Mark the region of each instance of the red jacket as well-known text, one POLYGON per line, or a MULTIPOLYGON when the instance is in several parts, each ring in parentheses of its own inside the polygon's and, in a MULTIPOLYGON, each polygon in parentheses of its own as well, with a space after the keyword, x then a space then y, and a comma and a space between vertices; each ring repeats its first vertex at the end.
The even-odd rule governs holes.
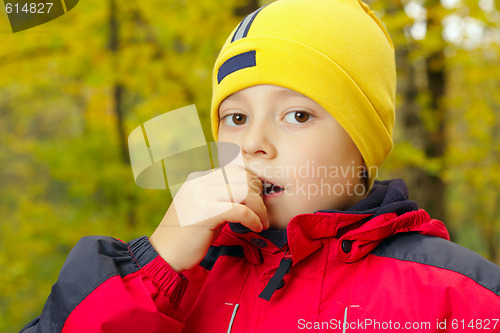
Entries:
POLYGON ((238 224, 227 224, 205 258, 199 266, 181 275, 172 270, 157 254, 145 236, 127 243, 106 237, 87 237, 82 239, 71 252, 40 316, 27 325, 22 332, 259 332, 389 332, 393 331, 434 332, 441 331, 458 332, 477 331, 500 332, 500 268, 478 255, 450 241, 445 226, 407 199, 406 187, 401 180, 377 182, 368 197, 346 212, 328 211, 299 215, 292 219, 286 231, 268 231, 256 234, 238 224))

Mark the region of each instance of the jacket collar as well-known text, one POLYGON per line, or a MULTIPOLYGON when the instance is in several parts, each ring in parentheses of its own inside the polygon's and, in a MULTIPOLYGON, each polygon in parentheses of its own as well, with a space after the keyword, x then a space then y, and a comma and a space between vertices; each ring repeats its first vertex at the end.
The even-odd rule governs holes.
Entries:
POLYGON ((247 259, 253 263, 259 263, 261 259, 260 251, 275 253, 282 251, 283 246, 287 243, 291 254, 294 265, 319 249, 328 240, 334 238, 336 242, 336 247, 332 253, 342 262, 353 262, 364 257, 386 238, 401 232, 418 232, 422 234, 449 239, 448 233, 443 223, 433 219, 413 201, 408 200, 408 189, 402 180, 397 179, 389 181, 376 181, 372 189, 366 198, 346 211, 319 211, 312 214, 303 214, 295 216, 290 222, 286 230, 267 230, 258 234, 236 223, 227 223, 214 245, 241 245, 247 259))

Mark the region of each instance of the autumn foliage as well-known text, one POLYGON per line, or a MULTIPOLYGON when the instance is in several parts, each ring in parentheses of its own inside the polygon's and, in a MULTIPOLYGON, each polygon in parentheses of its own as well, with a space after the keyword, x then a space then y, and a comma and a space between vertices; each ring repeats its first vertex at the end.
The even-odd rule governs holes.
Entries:
MULTIPOLYGON (((171 201, 169 192, 140 189, 134 183, 126 146, 128 133, 145 121, 168 111, 196 103, 208 141, 212 140, 209 123, 212 65, 225 39, 244 16, 266 2, 247 1, 179 0, 120 1, 115 0, 85 0, 65 15, 46 24, 13 34, 3 11, 0 17, 0 214, 0 332, 15 332, 39 314, 68 252, 82 236, 100 234, 127 240, 153 232, 171 201)), ((376 0, 368 1, 385 23, 395 43, 398 68, 397 120, 394 151, 382 168, 380 178, 402 177, 410 185, 410 196, 437 218, 443 219, 455 241, 476 251, 493 261, 500 263, 500 71, 500 13, 495 1, 376 0)))

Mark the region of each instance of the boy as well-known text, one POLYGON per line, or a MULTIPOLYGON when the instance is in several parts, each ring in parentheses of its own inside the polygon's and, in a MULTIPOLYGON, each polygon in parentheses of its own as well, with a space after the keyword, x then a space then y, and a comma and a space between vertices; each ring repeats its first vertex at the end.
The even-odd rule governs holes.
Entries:
MULTIPOLYGON (((227 187, 214 172, 186 183, 176 195, 177 204, 170 207, 158 228, 150 238, 142 237, 126 244, 110 238, 92 237, 82 239, 71 253, 41 315, 25 328, 25 332, 258 332, 333 331, 468 331, 486 329, 500 332, 500 268, 470 251, 450 242, 446 228, 407 198, 407 188, 401 180, 373 183, 377 169, 391 150, 395 87, 394 53, 391 41, 381 24, 365 5, 355 0, 280 0, 262 8, 245 18, 229 37, 215 64, 212 121, 214 133, 218 140, 239 144, 245 163, 246 180, 228 184, 232 189, 248 191, 241 203, 226 202, 227 187), (212 211, 221 205, 230 208, 219 215, 182 227, 183 210, 212 211)), ((243 170, 235 166, 226 168, 227 180, 243 170)))

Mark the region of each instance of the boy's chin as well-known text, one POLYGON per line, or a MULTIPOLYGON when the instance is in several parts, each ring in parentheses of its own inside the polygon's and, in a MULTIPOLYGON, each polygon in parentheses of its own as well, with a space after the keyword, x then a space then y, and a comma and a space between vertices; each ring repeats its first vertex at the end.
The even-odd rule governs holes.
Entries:
POLYGON ((291 207, 290 205, 283 207, 267 207, 268 218, 269 220, 270 228, 275 229, 286 229, 290 222, 295 216, 303 214, 311 213, 315 211, 308 209, 310 207, 301 207, 301 209, 298 207, 291 207))
POLYGON ((277 218, 273 218, 272 216, 269 216, 269 220, 270 228, 273 229, 286 229, 291 219, 282 216, 277 218))

